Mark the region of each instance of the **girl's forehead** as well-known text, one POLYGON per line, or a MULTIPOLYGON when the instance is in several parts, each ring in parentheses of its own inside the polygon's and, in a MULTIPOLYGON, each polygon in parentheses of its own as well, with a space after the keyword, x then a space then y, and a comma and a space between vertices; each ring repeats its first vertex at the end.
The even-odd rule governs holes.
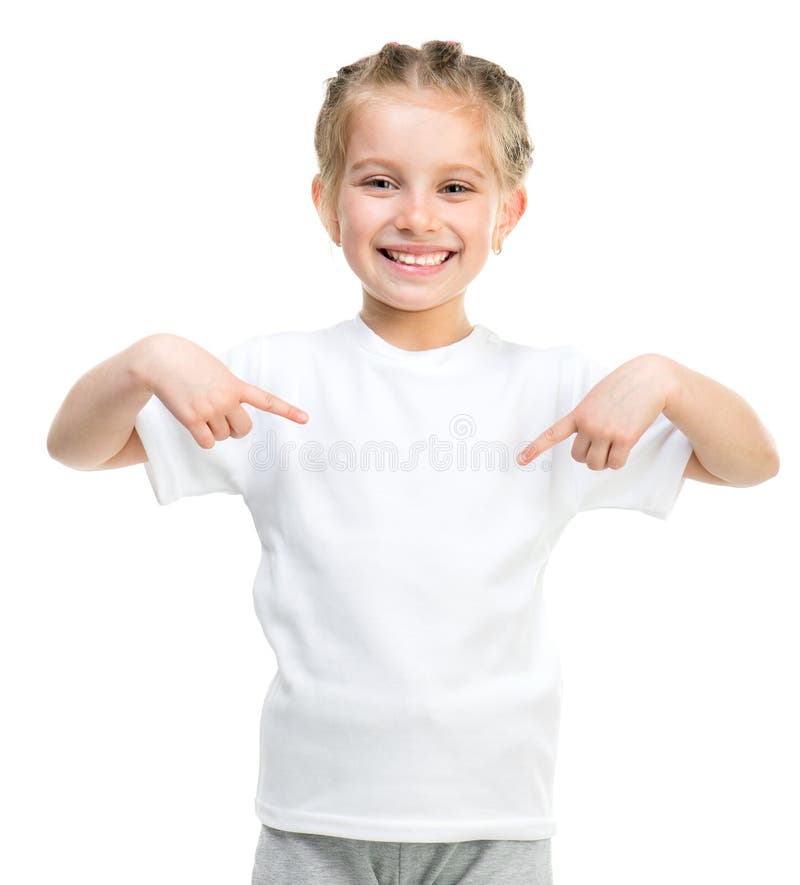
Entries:
POLYGON ((434 89, 384 88, 377 92, 364 94, 355 106, 347 128, 346 168, 360 167, 369 158, 380 158, 392 163, 411 158, 420 162, 429 162, 438 167, 448 164, 482 168, 484 177, 492 178, 492 170, 479 108, 466 98, 434 89))
POLYGON ((481 131, 475 106, 454 97, 447 97, 435 91, 428 101, 416 92, 408 92, 401 101, 390 100, 384 95, 367 98, 354 109, 348 128, 348 150, 380 142, 420 138, 437 140, 444 137, 478 149, 482 143, 481 131))
POLYGON ((385 87, 378 91, 366 93, 358 103, 354 117, 380 114, 425 112, 459 116, 471 116, 477 114, 478 108, 474 101, 442 90, 430 88, 420 89, 400 86, 396 87, 385 87))

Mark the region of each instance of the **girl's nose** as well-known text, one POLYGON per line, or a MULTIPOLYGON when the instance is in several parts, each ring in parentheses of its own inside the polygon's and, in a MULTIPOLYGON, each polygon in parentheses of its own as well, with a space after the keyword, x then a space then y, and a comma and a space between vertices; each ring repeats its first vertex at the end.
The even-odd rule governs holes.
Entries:
POLYGON ((417 230, 437 230, 440 225, 437 218, 437 211, 435 205, 435 197, 426 194, 409 191, 397 202, 397 212, 395 224, 398 229, 417 230))

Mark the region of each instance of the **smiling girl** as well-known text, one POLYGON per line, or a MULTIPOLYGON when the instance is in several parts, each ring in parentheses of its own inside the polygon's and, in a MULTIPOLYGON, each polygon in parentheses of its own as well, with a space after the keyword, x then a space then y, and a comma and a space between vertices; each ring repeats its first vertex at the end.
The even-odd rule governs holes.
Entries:
POLYGON ((253 871, 253 885, 399 883, 551 885, 550 839, 556 832, 552 797, 561 697, 559 658, 548 630, 542 579, 551 552, 570 519, 586 509, 622 507, 666 519, 687 477, 720 485, 747 487, 777 474, 778 456, 773 440, 749 405, 733 391, 659 354, 642 354, 610 372, 571 346, 543 348, 506 341, 465 314, 466 289, 512 231, 527 207, 525 179, 533 157, 520 83, 493 62, 465 54, 457 41, 428 41, 419 48, 391 43, 331 76, 314 135, 319 168, 311 193, 321 221, 362 286, 360 312, 328 328, 254 335, 218 357, 175 335, 153 334, 91 370, 71 390, 50 428, 51 456, 77 469, 101 469, 143 463, 159 504, 216 491, 243 496, 263 547, 254 589, 257 615, 279 665, 263 704, 256 812, 262 824, 253 871))

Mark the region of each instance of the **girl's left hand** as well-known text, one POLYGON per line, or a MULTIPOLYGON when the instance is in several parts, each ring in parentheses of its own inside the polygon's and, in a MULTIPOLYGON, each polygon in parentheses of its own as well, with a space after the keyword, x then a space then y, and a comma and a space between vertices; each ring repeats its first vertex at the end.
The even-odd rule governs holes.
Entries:
POLYGON ((645 354, 636 357, 615 369, 598 382, 573 410, 533 440, 518 456, 518 463, 527 464, 548 449, 577 432, 571 454, 576 461, 586 463, 591 470, 619 469, 625 465, 632 448, 665 408, 669 386, 668 363, 657 354, 645 354))

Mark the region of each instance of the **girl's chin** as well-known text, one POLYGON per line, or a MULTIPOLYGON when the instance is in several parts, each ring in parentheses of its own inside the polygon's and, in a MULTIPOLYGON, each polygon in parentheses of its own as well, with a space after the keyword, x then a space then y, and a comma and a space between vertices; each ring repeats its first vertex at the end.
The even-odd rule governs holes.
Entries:
POLYGON ((378 311, 390 309, 406 312, 428 310, 435 308, 457 297, 462 293, 454 294, 448 297, 442 297, 434 298, 430 296, 426 297, 424 293, 410 293, 406 296, 398 296, 387 293, 375 293, 371 291, 363 290, 364 302, 365 307, 371 305, 378 311))

